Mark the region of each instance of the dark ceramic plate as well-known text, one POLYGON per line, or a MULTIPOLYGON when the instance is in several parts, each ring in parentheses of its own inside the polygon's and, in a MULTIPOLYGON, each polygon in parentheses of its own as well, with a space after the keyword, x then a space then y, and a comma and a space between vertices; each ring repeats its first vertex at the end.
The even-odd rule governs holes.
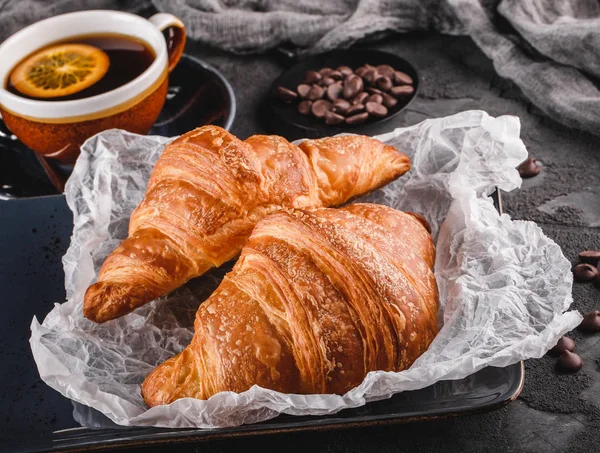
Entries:
POLYGON ((419 79, 417 71, 408 61, 394 54, 375 50, 357 49, 338 50, 304 59, 285 71, 274 81, 264 106, 264 127, 271 132, 284 136, 289 139, 310 138, 316 138, 346 132, 367 135, 375 135, 392 129, 388 123, 394 119, 416 96, 419 88, 419 79), (294 90, 303 80, 305 73, 309 70, 316 70, 326 67, 335 68, 344 65, 356 69, 365 64, 378 65, 387 64, 411 76, 414 82, 415 91, 412 95, 400 100, 396 106, 389 111, 389 115, 381 119, 376 120, 370 119, 364 124, 354 126, 343 123, 339 125, 327 125, 323 121, 310 116, 298 114, 296 107, 296 103, 288 104, 283 103, 276 95, 276 89, 280 86, 294 90))
MULTIPOLYGON (((229 130, 233 122, 236 111, 236 102, 233 90, 228 81, 213 67, 191 56, 183 55, 177 67, 170 76, 169 89, 164 107, 149 135, 175 136, 205 124, 214 124, 229 130)), ((29 149, 14 137, 0 121, 0 200, 27 197, 49 195, 58 193, 34 152, 29 149)), ((65 165, 48 160, 53 170, 64 179, 70 174, 73 165, 65 165)))
POLYGON ((54 302, 65 300, 61 258, 68 246, 72 229, 72 216, 62 195, 0 202, 0 287, 2 291, 2 315, 0 319, 0 347, 2 351, 2 366, 0 370, 0 451, 8 453, 55 452, 97 450, 179 442, 194 442, 211 439, 285 432, 357 427, 390 423, 400 423, 483 412, 499 408, 515 399, 522 389, 524 375, 522 363, 503 368, 486 368, 462 380, 439 382, 425 389, 397 394, 391 398, 325 417, 305 417, 281 416, 263 423, 219 430, 186 430, 118 427, 98 412, 81 405, 76 405, 49 387, 40 380, 29 346, 30 324, 34 314, 41 321, 52 308, 54 302), (85 418, 93 421, 97 429, 82 428, 76 421, 85 418))

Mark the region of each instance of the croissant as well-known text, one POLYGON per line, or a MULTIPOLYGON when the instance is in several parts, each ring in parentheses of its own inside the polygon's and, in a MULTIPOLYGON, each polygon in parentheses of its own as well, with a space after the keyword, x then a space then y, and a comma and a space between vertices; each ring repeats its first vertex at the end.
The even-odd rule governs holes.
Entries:
POLYGON ((197 311, 192 342, 183 352, 164 362, 148 375, 142 385, 142 394, 147 406, 168 404, 179 398, 189 397, 206 399, 221 391, 242 392, 255 385, 282 392, 299 394, 330 393, 342 394, 361 383, 368 372, 376 370, 400 371, 407 368, 427 349, 437 332, 438 291, 433 273, 435 251, 426 221, 418 215, 400 212, 386 206, 366 204, 354 204, 341 209, 293 210, 274 213, 258 223, 233 269, 197 311))
POLYGON ((305 141, 297 146, 280 137, 257 135, 242 141, 223 129, 215 126, 205 126, 185 134, 167 146, 153 169, 145 197, 130 217, 129 237, 107 257, 100 270, 97 282, 89 287, 84 297, 84 315, 93 321, 102 322, 121 316, 177 288, 189 280, 237 256, 258 220, 280 208, 313 208, 338 205, 388 183, 410 169, 409 157, 394 148, 366 136, 345 136, 305 141))

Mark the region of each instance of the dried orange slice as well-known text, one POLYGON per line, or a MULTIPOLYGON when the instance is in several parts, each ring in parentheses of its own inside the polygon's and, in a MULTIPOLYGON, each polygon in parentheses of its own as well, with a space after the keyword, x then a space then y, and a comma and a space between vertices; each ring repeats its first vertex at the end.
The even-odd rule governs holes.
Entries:
POLYGON ((43 49, 33 54, 19 64, 12 72, 10 76, 10 82, 16 90, 25 95, 36 98, 52 98, 70 95, 89 87, 101 79, 107 72, 109 65, 109 56, 102 50, 92 46, 81 44, 61 44, 43 49))

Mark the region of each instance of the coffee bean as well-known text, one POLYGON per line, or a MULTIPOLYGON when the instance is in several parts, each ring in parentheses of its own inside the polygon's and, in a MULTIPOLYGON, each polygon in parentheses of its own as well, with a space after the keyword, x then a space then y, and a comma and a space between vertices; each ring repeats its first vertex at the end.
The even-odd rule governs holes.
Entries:
POLYGON ((304 100, 298 104, 298 112, 303 115, 307 115, 310 114, 312 105, 312 101, 306 100, 304 100))
POLYGON ((323 68, 318 71, 319 73, 322 77, 326 77, 330 75, 334 70, 332 68, 326 67, 324 68, 323 68))
POLYGON ((369 94, 365 92, 359 92, 352 100, 352 104, 364 104, 366 100, 369 96, 369 94))
POLYGON ((341 97, 343 91, 343 87, 341 83, 340 82, 336 82, 336 83, 330 85, 327 89, 327 96, 331 101, 335 101, 337 99, 341 97))
POLYGON ((347 100, 343 99, 337 99, 333 102, 333 106, 332 111, 340 114, 345 115, 348 111, 350 109, 351 105, 347 100))
POLYGON ((311 85, 305 84, 301 84, 297 86, 297 91, 301 98, 306 98, 308 95, 311 89, 311 85))
POLYGON ((387 91, 391 89, 393 85, 392 80, 388 77, 380 77, 375 81, 375 85, 380 89, 384 91, 387 91))
POLYGON ((312 86, 307 96, 307 99, 310 100, 314 101, 322 98, 325 92, 325 88, 317 85, 312 85, 312 86))
POLYGON ((579 260, 584 263, 586 263, 597 266, 600 262, 600 251, 596 250, 587 250, 579 253, 579 260))
POLYGON ((356 75, 360 77, 363 77, 365 73, 369 68, 366 66, 361 66, 363 67, 359 67, 355 72, 356 75))
POLYGON ((366 103, 373 102, 381 104, 383 101, 383 99, 382 95, 378 94, 372 94, 366 99, 366 103))
POLYGON ((358 103, 360 104, 352 104, 348 109, 346 113, 349 116, 351 116, 355 114, 363 112, 365 109, 365 108, 364 104, 358 103))
POLYGON ((315 71, 309 71, 305 74, 304 83, 307 84, 311 84, 319 82, 322 78, 321 74, 315 71))
POLYGON ((297 93, 284 87, 280 86, 279 86, 276 91, 279 98, 284 102, 289 104, 290 103, 297 99, 298 95, 297 93))
POLYGON ((541 170, 540 166, 537 163, 536 158, 530 157, 520 164, 517 169, 518 169, 519 173, 522 178, 530 178, 535 176, 539 174, 541 170))
POLYGON ((330 86, 330 85, 335 83, 336 81, 336 80, 330 77, 324 77, 321 81, 320 85, 321 84, 323 86, 330 86))
POLYGON ((344 83, 343 92, 343 98, 348 99, 354 98, 359 92, 361 92, 364 86, 363 80, 359 77, 354 75, 350 75, 345 79, 344 83))
POLYGON ((388 65, 382 64, 384 65, 380 65, 376 68, 379 74, 390 79, 393 79, 395 71, 394 68, 389 65, 388 65))
POLYGON ((369 115, 367 112, 363 112, 346 118, 345 122, 351 125, 355 125, 362 124, 368 119, 369 115))
POLYGON ((380 75, 377 71, 377 70, 373 68, 366 71, 362 77, 367 84, 373 85, 380 75))
POLYGON ((575 372, 581 369, 583 365, 583 362, 580 356, 566 349, 560 356, 557 363, 560 369, 567 372, 575 372))
POLYGON ((551 354, 557 356, 561 354, 565 351, 573 352, 575 348, 575 342, 570 337, 562 336, 557 343, 550 351, 551 354))
POLYGON ((334 79, 335 80, 341 80, 345 77, 344 76, 340 71, 336 70, 334 70, 327 76, 334 79))
POLYGON ((371 94, 383 94, 383 90, 382 92, 380 89, 372 87, 367 87, 366 90, 368 92, 371 94))
POLYGON ((338 124, 344 121, 345 120, 344 116, 338 114, 330 111, 325 112, 325 120, 326 124, 338 124))
POLYGON ((403 85, 409 85, 413 84, 413 80, 409 75, 405 73, 400 71, 396 71, 394 74, 394 81, 396 84, 403 85))
POLYGON ((387 108, 383 105, 379 103, 373 102, 367 102, 365 106, 366 107, 366 111, 372 116, 380 118, 386 116, 388 112, 387 108))
POLYGON ((400 97, 412 94, 414 92, 414 88, 410 85, 404 85, 400 86, 396 86, 390 89, 390 93, 397 98, 400 97))
POLYGON ((594 280, 599 273, 597 268, 589 264, 579 264, 575 267, 573 272, 575 281, 580 282, 590 282, 594 280))
POLYGON ((348 75, 353 74, 353 69, 348 66, 339 66, 337 69, 343 76, 347 76, 348 75))
POLYGON ((397 103, 397 99, 387 93, 383 93, 382 95, 383 99, 383 105, 384 105, 389 109, 393 108, 397 103))
POLYGON ((583 332, 592 333, 600 332, 600 311, 596 310, 585 314, 583 320, 578 328, 583 332))
POLYGON ((320 99, 316 101, 312 104, 311 111, 314 116, 318 118, 322 118, 324 117, 326 112, 327 112, 332 108, 332 104, 329 101, 320 99))

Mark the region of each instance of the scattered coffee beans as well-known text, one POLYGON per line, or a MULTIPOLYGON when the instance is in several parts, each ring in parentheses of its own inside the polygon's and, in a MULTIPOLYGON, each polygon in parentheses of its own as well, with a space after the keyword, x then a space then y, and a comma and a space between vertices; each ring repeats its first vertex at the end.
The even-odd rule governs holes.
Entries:
POLYGON ((348 66, 340 66, 336 68, 325 67, 318 70, 311 70, 306 72, 302 83, 293 91, 284 87, 278 87, 276 91, 278 97, 286 104, 298 102, 297 109, 300 114, 313 116, 333 125, 343 123, 353 125, 364 124, 369 118, 378 119, 387 116, 393 108, 397 106, 399 102, 406 102, 414 92, 413 81, 408 74, 396 70, 390 65, 371 66, 367 64, 354 70, 348 66))
POLYGON ((517 169, 518 169, 519 173, 522 178, 530 178, 535 176, 539 174, 541 170, 540 166, 537 163, 536 158, 530 157, 520 164, 517 169))
POLYGON ((550 351, 551 354, 557 356, 561 354, 565 351, 573 352, 575 348, 575 342, 570 337, 562 336, 554 347, 550 351))
POLYGON ((579 264, 575 267, 573 272, 575 281, 580 282, 590 282, 594 280, 599 273, 597 268, 589 264, 579 264))
POLYGON ((592 265, 597 266, 600 262, 600 251, 591 250, 587 250, 579 253, 579 260, 583 263, 591 264, 592 265))
POLYGON ((584 332, 593 333, 600 332, 600 311, 596 310, 586 314, 583 319, 583 320, 579 326, 579 329, 584 332))
POLYGON ((564 350, 561 354, 558 360, 558 365, 563 371, 570 372, 575 372, 581 369, 583 365, 583 362, 580 356, 568 350, 564 350))

